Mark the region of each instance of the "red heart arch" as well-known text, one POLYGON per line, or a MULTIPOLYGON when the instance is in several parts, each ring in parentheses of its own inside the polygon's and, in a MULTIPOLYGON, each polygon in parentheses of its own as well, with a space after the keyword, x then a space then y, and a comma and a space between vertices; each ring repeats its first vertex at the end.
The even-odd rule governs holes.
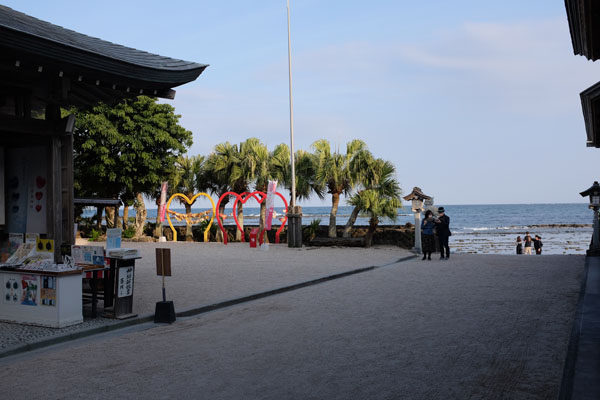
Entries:
MULTIPOLYGON (((244 232, 239 223, 236 211, 238 201, 241 201, 244 205, 250 198, 254 198, 260 205, 266 198, 266 194, 260 191, 256 191, 251 193, 245 192, 240 195, 234 192, 226 192, 220 197, 216 207, 217 221, 224 237, 224 244, 227 244, 227 235, 222 223, 219 212, 220 208, 220 204, 225 197, 231 195, 236 197, 233 207, 233 216, 237 227, 241 232, 241 240, 243 243, 245 237, 244 232)), ((281 221, 282 223, 276 234, 276 243, 280 243, 280 234, 285 226, 287 219, 288 204, 284 196, 278 192, 273 193, 280 197, 283 201, 285 205, 285 218, 281 221)), ((266 229, 264 228, 259 234, 259 244, 263 244, 263 235, 266 229)))

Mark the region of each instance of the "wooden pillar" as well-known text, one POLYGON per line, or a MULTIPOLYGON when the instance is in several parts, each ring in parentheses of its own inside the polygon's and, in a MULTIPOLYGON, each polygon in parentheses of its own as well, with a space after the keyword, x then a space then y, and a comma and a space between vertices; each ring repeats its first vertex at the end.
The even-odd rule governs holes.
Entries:
POLYGON ((74 129, 75 117, 71 115, 61 120, 60 126, 61 150, 61 186, 62 208, 62 243, 73 245, 74 244, 74 197, 73 138, 72 133, 74 129))
POLYGON ((51 201, 51 222, 50 222, 52 238, 55 244, 54 259, 57 263, 61 262, 60 251, 60 247, 63 241, 63 233, 62 226, 63 216, 62 193, 62 177, 61 154, 62 148, 61 137, 55 134, 52 136, 51 153, 51 183, 50 187, 51 191, 51 196, 49 197, 51 201))

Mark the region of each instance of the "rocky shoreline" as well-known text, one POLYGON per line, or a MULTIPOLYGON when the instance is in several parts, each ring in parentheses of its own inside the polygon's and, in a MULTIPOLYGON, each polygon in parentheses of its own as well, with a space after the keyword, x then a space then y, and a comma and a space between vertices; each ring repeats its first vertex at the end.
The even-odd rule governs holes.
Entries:
MULTIPOLYGON (((590 243, 592 224, 539 224, 519 227, 479 231, 454 230, 450 241, 452 252, 463 253, 490 254, 515 254, 515 240, 517 235, 523 235, 527 229, 534 234, 542 234, 544 246, 544 254, 584 254, 590 243)), ((393 245, 405 249, 412 249, 414 245, 414 224, 408 223, 404 225, 382 225, 377 228, 373 238, 373 245, 393 245)), ((327 238, 328 227, 319 225, 313 237, 308 226, 303 228, 303 242, 304 246, 318 245, 319 239, 311 243, 313 238, 327 238)), ((154 224, 148 224, 145 231, 145 236, 135 239, 122 239, 126 241, 132 241, 141 242, 158 240, 154 237, 154 224)), ((368 228, 367 226, 356 226, 352 229, 351 237, 356 239, 364 237, 368 228)), ((192 230, 194 242, 203 242, 204 233, 201 226, 193 226, 192 230)), ((228 242, 235 242, 236 227, 232 225, 225 225, 228 236, 228 242)), ((177 233, 178 241, 185 241, 185 226, 175 226, 177 233)), ((169 226, 163 226, 163 234, 168 241, 172 241, 173 234, 169 226)), ((212 226, 208 241, 215 242, 218 227, 212 226)), ((269 243, 275 243, 276 228, 267 233, 269 243)), ((246 225, 244 229, 247 242, 252 229, 258 225, 246 225)), ((280 234, 280 243, 287 243, 287 227, 280 234)), ((337 225, 337 238, 343 238, 344 225, 337 225)), ((84 230, 81 237, 87 236, 84 230)), ((344 246, 343 241, 338 246, 344 246)))

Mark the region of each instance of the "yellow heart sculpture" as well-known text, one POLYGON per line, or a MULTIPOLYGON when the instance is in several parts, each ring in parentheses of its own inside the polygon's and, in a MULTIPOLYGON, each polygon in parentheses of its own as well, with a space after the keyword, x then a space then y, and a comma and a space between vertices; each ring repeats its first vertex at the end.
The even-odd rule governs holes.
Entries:
POLYGON ((177 233, 171 221, 169 213, 170 211, 170 205, 173 199, 177 197, 183 198, 187 203, 187 204, 192 205, 199 196, 203 196, 207 197, 210 201, 212 206, 212 215, 209 223, 207 227, 204 232, 204 242, 208 242, 208 235, 214 219, 215 213, 215 207, 214 202, 211 196, 206 193, 201 192, 195 195, 190 199, 185 195, 181 193, 176 193, 170 197, 167 203, 166 210, 166 214, 169 225, 173 233, 173 241, 177 241, 177 233))

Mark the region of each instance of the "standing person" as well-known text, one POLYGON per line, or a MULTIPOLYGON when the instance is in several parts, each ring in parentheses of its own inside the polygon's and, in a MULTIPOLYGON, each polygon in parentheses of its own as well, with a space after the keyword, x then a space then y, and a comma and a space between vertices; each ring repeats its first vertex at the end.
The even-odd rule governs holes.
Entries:
POLYGON ((423 256, 422 260, 431 260, 431 253, 435 250, 434 229, 436 225, 434 221, 433 213, 430 209, 425 212, 425 217, 421 224, 422 232, 422 246, 423 256))
POLYGON ((438 238, 440 249, 440 259, 449 259, 450 251, 448 241, 449 237, 451 234, 449 227, 450 222, 450 218, 445 215, 445 211, 444 207, 438 207, 438 218, 434 220, 436 224, 436 230, 438 238), (443 255, 446 254, 446 256, 443 255))
POLYGON ((516 254, 519 254, 517 255, 523 254, 522 244, 522 240, 520 236, 517 236, 516 243, 516 254))
POLYGON ((526 234, 524 238, 524 244, 525 254, 527 255, 531 255, 532 253, 532 247, 533 241, 531 237, 529 232, 526 232, 526 234))
POLYGON ((537 235, 535 235, 535 237, 533 240, 533 242, 535 250, 536 255, 541 255, 542 253, 542 248, 543 244, 541 240, 541 236, 537 235))

